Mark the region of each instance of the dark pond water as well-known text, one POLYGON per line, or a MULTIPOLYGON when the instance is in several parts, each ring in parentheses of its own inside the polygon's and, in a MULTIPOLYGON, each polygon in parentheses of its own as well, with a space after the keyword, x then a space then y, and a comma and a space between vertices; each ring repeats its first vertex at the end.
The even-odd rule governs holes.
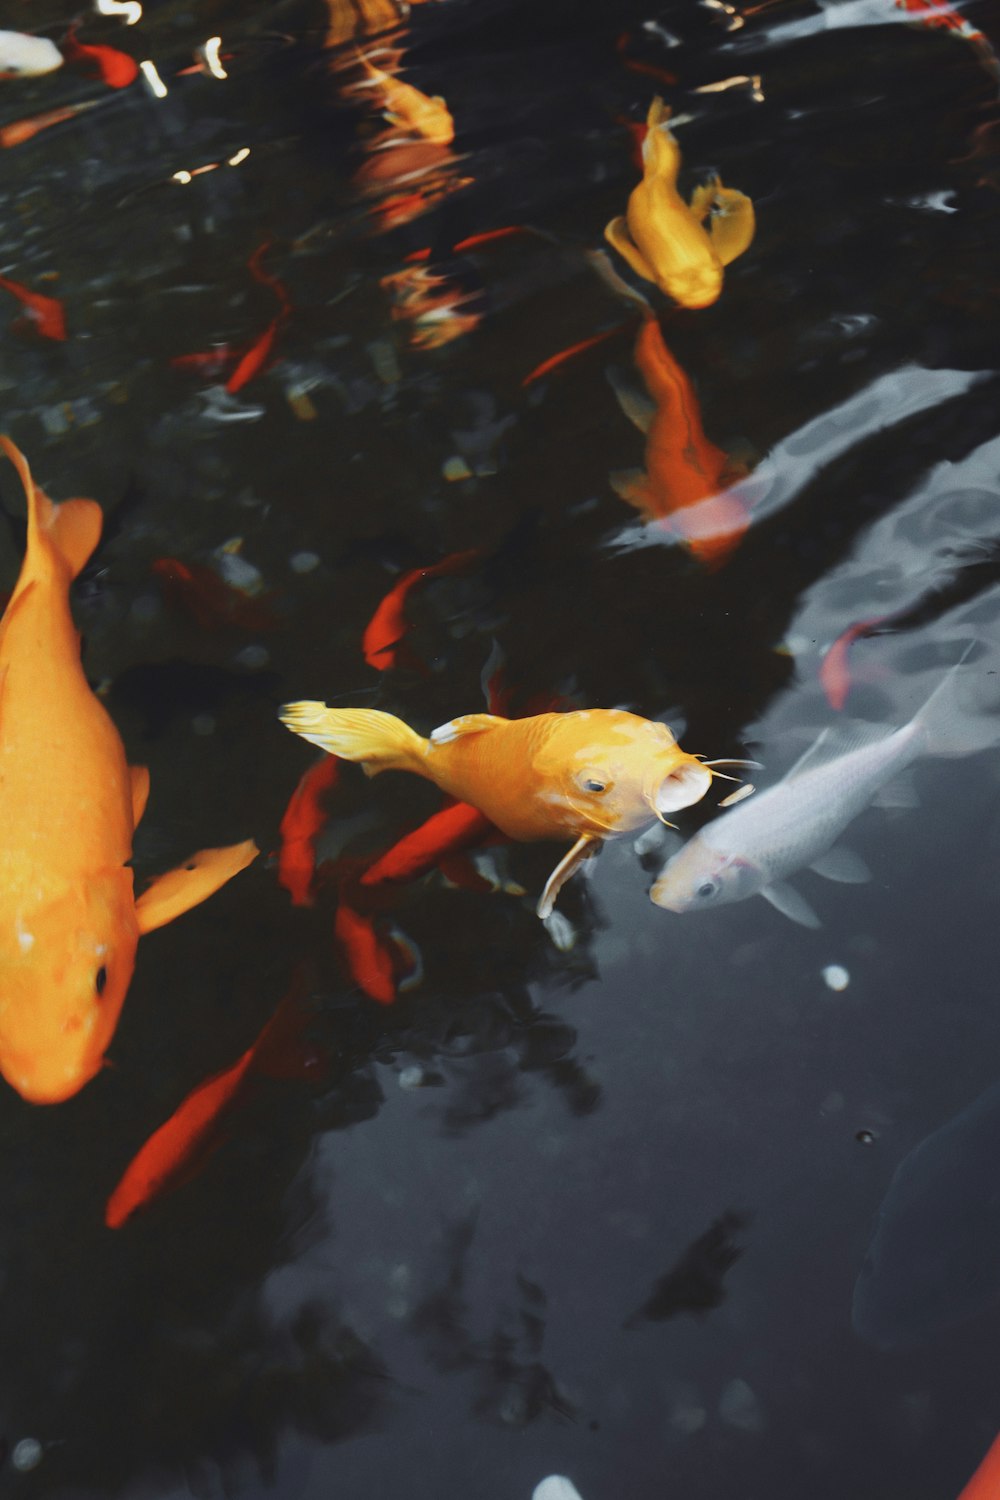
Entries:
MULTIPOLYGON (((205 905, 146 940, 105 1072, 56 1108, 0 1096, 0 1487, 14 1496, 384 1497, 527 1500, 546 1474, 568 1474, 585 1500, 885 1500, 954 1498, 1000 1428, 1000 1257, 996 861, 1000 846, 1000 775, 990 748, 917 764, 918 809, 866 809, 847 837, 875 875, 863 886, 792 877, 823 922, 810 931, 757 898, 682 917, 647 899, 661 855, 619 839, 559 899, 568 927, 546 928, 533 908, 560 845, 489 847, 480 865, 516 890, 456 887, 435 872, 392 891, 376 920, 422 968, 389 1007, 368 999, 335 940, 336 878, 300 909, 277 882, 278 822, 313 753, 276 719, 288 699, 317 698, 394 712, 422 731, 484 705, 481 679, 497 643, 514 706, 620 707, 673 724, 692 751, 760 758, 771 786, 836 713, 818 677, 828 647, 856 621, 886 622, 849 648, 846 717, 903 725, 970 641, 963 692, 987 693, 1000 615, 999 107, 988 47, 896 11, 890 3, 641 6, 637 0, 436 0, 405 13, 352 0, 147 0, 139 24, 87 16, 79 38, 155 63, 163 97, 143 77, 115 90, 76 67, 0 84, 4 124, 89 100, 94 105, 2 152, 2 275, 64 303, 68 337, 50 339, 3 295, 2 422, 53 496, 94 495, 106 511, 105 539, 74 592, 87 672, 153 787, 134 850, 140 880, 205 847, 254 836, 265 855, 205 905), (747 533, 714 568, 639 520, 609 477, 645 465, 645 440, 626 414, 640 314, 591 259, 636 182, 635 133, 657 91, 674 107, 687 193, 714 172, 754 200, 758 231, 712 307, 686 311, 613 262, 654 304, 665 343, 694 388, 708 440, 747 472, 747 533), (250 1089, 195 1172, 113 1232, 103 1210, 127 1163, 192 1090, 251 1046, 298 968, 308 994, 315 1067, 250 1089), (378 64, 449 105, 455 141, 402 145, 363 89, 354 38, 378 64), (410 594, 408 652, 381 673, 362 654, 364 626, 401 574, 473 548, 477 557, 410 594), (230 593, 170 588, 161 560, 231 571, 230 593), (223 79, 194 64, 209 37, 220 35, 223 79), (608 336, 525 383, 554 354, 608 336), (260 365, 243 384, 234 371, 256 344, 260 365), (897 1167, 983 1095, 970 1116, 897 1167), (455 246, 511 225, 532 231, 455 246)), ((342 862, 373 857, 442 804, 428 783, 343 769, 319 850, 342 862)), ((23 549, 13 471, 1 475, 0 585, 12 587, 23 549)), ((2 24, 63 38, 65 6, 8 0, 2 24)), ((997 10, 969 6, 967 20, 1000 40, 997 10)), ((718 793, 680 819, 689 836, 711 815, 718 793)))

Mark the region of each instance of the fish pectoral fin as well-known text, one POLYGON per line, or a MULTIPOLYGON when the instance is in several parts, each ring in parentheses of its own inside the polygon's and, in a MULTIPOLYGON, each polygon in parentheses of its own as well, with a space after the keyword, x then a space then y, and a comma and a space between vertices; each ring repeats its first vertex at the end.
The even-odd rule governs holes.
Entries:
POLYGON ((609 483, 619 498, 644 513, 651 511, 651 495, 647 476, 642 469, 633 469, 614 471, 609 476, 609 483))
POLYGON ((474 713, 460 716, 440 726, 429 735, 431 745, 440 745, 464 736, 488 731, 509 722, 506 718, 485 713, 474 713))
POLYGON ((864 860, 854 852, 842 846, 837 846, 827 851, 811 863, 809 868, 826 879, 845 884, 862 884, 872 880, 872 874, 864 860))
POLYGON ((808 903, 793 887, 783 882, 779 882, 762 889, 760 894, 776 909, 791 920, 811 929, 815 929, 821 926, 820 920, 808 903))
POLYGON ((157 877, 135 902, 135 909, 140 934, 145 934, 162 926, 205 900, 253 861, 260 851, 252 839, 237 844, 199 851, 175 869, 157 877))
POLYGON ((589 859, 598 853, 603 841, 596 835, 586 832, 577 841, 552 871, 546 883, 536 909, 537 915, 544 920, 552 914, 558 895, 562 888, 580 866, 589 859))
POLYGON ((751 199, 737 190, 717 186, 714 195, 714 211, 708 226, 712 246, 722 265, 728 265, 745 251, 752 242, 755 231, 755 213, 751 199))
POLYGON ((613 371, 608 371, 608 378, 623 413, 643 435, 648 435, 657 410, 656 404, 647 396, 639 394, 613 371))
POLYGON ((699 222, 703 222, 711 210, 714 204, 721 185, 717 175, 695 188, 690 200, 690 208, 692 213, 699 222))
POLYGON ((906 768, 877 790, 871 805, 889 809, 911 809, 920 806, 919 797, 911 769, 906 768))
POLYGON ((643 279, 655 283, 656 275, 635 244, 624 216, 618 216, 607 224, 604 233, 607 241, 643 279))
POLYGON ((146 809, 150 788, 150 774, 148 768, 144 766, 129 766, 133 829, 138 827, 146 809))

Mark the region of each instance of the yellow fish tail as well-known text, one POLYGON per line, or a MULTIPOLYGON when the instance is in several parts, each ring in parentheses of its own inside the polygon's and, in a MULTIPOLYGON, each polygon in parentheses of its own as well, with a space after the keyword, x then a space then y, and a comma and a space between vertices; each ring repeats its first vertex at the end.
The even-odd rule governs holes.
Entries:
POLYGON ((428 743, 400 719, 383 711, 356 709, 332 709, 318 701, 300 701, 283 706, 279 714, 280 719, 291 731, 335 756, 361 764, 368 775, 395 769, 422 772, 428 743))
POLYGON ((16 468, 24 489, 28 508, 28 546, 25 578, 29 580, 34 570, 31 564, 40 560, 48 541, 69 569, 71 577, 76 577, 83 568, 99 542, 102 528, 102 513, 99 505, 88 499, 72 499, 57 505, 34 483, 28 461, 14 443, 5 436, 0 436, 0 446, 16 468))

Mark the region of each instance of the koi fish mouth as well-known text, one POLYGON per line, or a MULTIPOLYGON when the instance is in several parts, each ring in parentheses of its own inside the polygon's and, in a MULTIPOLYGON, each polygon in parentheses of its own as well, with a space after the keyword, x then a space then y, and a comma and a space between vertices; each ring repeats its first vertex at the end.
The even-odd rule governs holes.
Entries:
POLYGON ((697 802, 707 793, 712 780, 712 771, 700 762, 692 760, 679 765, 665 777, 651 794, 647 792, 647 800, 658 818, 662 821, 666 814, 697 802))

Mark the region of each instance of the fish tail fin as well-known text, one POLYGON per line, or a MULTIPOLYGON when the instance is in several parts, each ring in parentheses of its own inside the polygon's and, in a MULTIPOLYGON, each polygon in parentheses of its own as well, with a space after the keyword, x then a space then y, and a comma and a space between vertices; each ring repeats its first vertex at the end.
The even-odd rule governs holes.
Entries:
MULTIPOLYGON (((975 691, 974 683, 985 676, 986 672, 966 663, 975 643, 971 641, 959 659, 938 683, 910 723, 922 733, 924 754, 946 757, 966 755, 995 746, 1000 740, 1000 717, 995 702, 988 711, 980 705, 966 706, 975 691), (959 678, 969 680, 973 685, 972 690, 958 695, 959 678)), ((985 670, 986 658, 979 666, 985 670)))
POLYGON ((75 578, 85 565, 99 542, 103 518, 100 506, 90 499, 71 499, 56 505, 34 482, 27 459, 10 439, 0 435, 0 446, 14 465, 22 482, 28 507, 28 559, 37 558, 47 539, 69 569, 71 577, 75 578))
POLYGON ((383 711, 358 709, 332 709, 318 701, 298 701, 284 706, 278 715, 285 726, 311 743, 343 759, 361 763, 366 774, 373 775, 386 770, 408 770, 422 773, 428 743, 400 719, 383 711))

